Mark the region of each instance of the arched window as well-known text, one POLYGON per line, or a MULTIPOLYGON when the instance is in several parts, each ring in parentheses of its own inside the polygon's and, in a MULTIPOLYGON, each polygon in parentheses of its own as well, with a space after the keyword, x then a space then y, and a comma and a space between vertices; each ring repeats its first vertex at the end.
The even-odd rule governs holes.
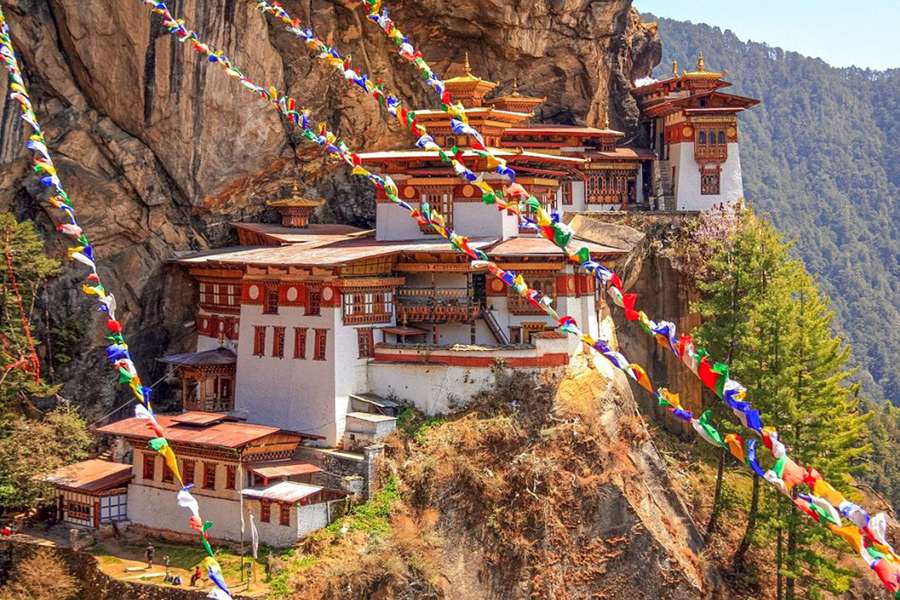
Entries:
POLYGON ((726 144, 726 136, 724 131, 721 129, 718 133, 718 143, 722 145, 726 144))
POLYGON ((707 141, 706 131, 700 131, 699 134, 699 142, 701 145, 705 145, 707 141))

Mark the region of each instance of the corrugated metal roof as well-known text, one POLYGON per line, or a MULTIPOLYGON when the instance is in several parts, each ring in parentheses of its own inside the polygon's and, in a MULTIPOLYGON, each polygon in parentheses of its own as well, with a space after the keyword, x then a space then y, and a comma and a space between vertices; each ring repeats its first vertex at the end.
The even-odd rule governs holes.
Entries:
POLYGON ((222 421, 226 418, 226 414, 220 413, 197 411, 191 411, 172 417, 172 421, 184 424, 200 426, 205 426, 222 421))
MULTIPOLYGON (((564 260, 562 252, 558 246, 543 237, 532 237, 520 236, 502 241, 485 250, 492 257, 536 256, 535 255, 555 257, 564 260)), ((572 243, 578 247, 586 246, 592 254, 623 254, 623 249, 587 241, 578 240, 572 243)))
MULTIPOLYGON (((195 265, 207 263, 216 263, 230 265, 252 264, 257 265, 301 266, 318 266, 322 267, 337 266, 368 258, 385 257, 404 252, 438 252, 450 254, 456 252, 448 242, 442 239, 389 242, 365 238, 340 241, 333 244, 312 248, 301 245, 294 245, 245 249, 229 249, 218 254, 205 252, 182 258, 178 262, 187 265, 195 265)), ((485 239, 470 239, 470 246, 477 248, 482 247, 494 241, 494 238, 485 239)))
POLYGON ((376 414, 372 413, 356 412, 347 413, 347 419, 356 419, 362 421, 373 423, 381 423, 391 421, 396 421, 397 417, 376 414))
POLYGON ((597 157, 612 159, 639 160, 653 160, 657 158, 656 153, 647 149, 620 147, 611 152, 609 151, 600 151, 592 152, 588 155, 592 158, 597 157))
MULTIPOLYGON (((496 156, 510 160, 523 159, 538 159, 542 161, 578 165, 584 162, 582 158, 560 156, 525 150, 521 152, 508 149, 492 149, 492 153, 496 156)), ((399 151, 387 151, 360 153, 359 157, 365 162, 389 159, 431 159, 440 160, 438 152, 415 150, 401 150, 399 151)), ((463 151, 463 158, 481 158, 473 151, 463 151)))
POLYGON ((250 471, 268 479, 279 477, 287 477, 314 474, 323 470, 314 465, 297 461, 283 461, 281 462, 276 462, 256 464, 249 467, 250 471))
POLYGON ((56 486, 87 492, 99 492, 122 487, 132 478, 134 468, 130 465, 95 459, 89 460, 62 467, 39 478, 56 486))
POLYGON ((624 136, 624 133, 616 130, 557 124, 534 124, 530 125, 512 127, 504 130, 503 135, 541 134, 554 135, 566 134, 578 136, 619 137, 624 136))
POLYGON ((157 359, 157 361, 167 364, 185 366, 231 365, 237 363, 237 357, 234 352, 225 348, 219 348, 217 349, 195 353, 188 353, 165 356, 157 359))
POLYGON ((294 228, 273 224, 232 222, 233 227, 266 236, 284 243, 301 244, 317 243, 323 241, 328 242, 351 238, 372 233, 372 230, 366 230, 347 225, 335 224, 311 224, 304 228, 294 228))
MULTIPOLYGON (((284 432, 278 428, 255 424, 225 421, 202 427, 177 422, 174 415, 158 415, 157 420, 164 429, 168 440, 173 443, 193 444, 213 447, 237 449, 265 437, 279 432, 296 437, 298 444, 301 438, 299 434, 284 432)), ((123 436, 143 440, 147 440, 157 437, 147 425, 147 421, 139 418, 128 418, 97 429, 99 433, 123 436)))
POLYGON ((322 491, 322 487, 301 483, 289 481, 283 481, 265 488, 247 488, 242 490, 242 495, 246 497, 293 504, 322 491))

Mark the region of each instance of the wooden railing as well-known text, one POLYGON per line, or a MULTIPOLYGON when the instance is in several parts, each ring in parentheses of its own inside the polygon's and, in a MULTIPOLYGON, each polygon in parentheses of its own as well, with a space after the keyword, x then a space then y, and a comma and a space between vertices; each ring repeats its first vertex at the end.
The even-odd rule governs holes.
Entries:
POLYGON ((479 317, 482 309, 481 304, 470 297, 470 291, 466 288, 407 288, 398 289, 397 319, 399 323, 420 322, 467 322, 479 317))
POLYGON ((727 144, 703 144, 695 143, 695 159, 702 160, 702 159, 711 160, 727 160, 727 144))
POLYGON ((523 297, 509 294, 508 299, 508 309, 512 315, 545 315, 546 313, 542 310, 536 307, 523 297))

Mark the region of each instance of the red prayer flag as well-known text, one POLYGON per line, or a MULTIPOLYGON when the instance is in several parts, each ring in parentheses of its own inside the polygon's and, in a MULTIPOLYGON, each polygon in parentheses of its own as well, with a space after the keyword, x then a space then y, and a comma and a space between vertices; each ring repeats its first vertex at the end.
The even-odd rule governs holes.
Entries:
POLYGON ((718 380, 721 375, 712 369, 712 365, 706 356, 703 356, 699 364, 698 373, 699 376, 704 385, 713 391, 717 391, 717 384, 718 380))
POLYGON ((635 321, 639 319, 639 313, 635 310, 635 306, 637 298, 636 294, 631 293, 623 295, 623 306, 625 313, 626 319, 630 321, 635 321))

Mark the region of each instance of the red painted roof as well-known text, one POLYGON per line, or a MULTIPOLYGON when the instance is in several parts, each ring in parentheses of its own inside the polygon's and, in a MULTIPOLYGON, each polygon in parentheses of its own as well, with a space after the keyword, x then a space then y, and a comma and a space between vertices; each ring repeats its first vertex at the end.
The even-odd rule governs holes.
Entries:
MULTIPOLYGON (((561 261, 565 260, 560 248, 550 241, 543 237, 523 235, 502 241, 485 250, 491 257, 502 257, 507 258, 519 256, 533 256, 558 257, 561 261)), ((571 245, 577 248, 586 246, 593 255, 623 254, 620 249, 591 242, 576 240, 571 245)))
POLYGON ((56 486, 86 492, 100 492, 124 486, 132 477, 132 466, 98 459, 93 459, 61 467, 39 478, 56 486))
POLYGON ((619 147, 613 151, 592 151, 587 155, 591 158, 598 158, 624 160, 653 160, 657 158, 656 153, 648 149, 619 147))
POLYGON ((283 461, 281 462, 275 462, 256 464, 250 466, 250 471, 268 479, 279 477, 287 477, 314 474, 323 470, 314 465, 297 461, 283 461))
MULTIPOLYGON (((171 443, 183 443, 222 448, 239 449, 253 442, 279 432, 296 436, 298 444, 301 438, 299 434, 283 432, 277 428, 262 425, 230 421, 220 422, 205 426, 192 425, 175 421, 179 417, 184 418, 184 415, 158 415, 157 419, 164 430, 167 438, 171 443)), ((115 435, 144 440, 148 440, 158 436, 148 427, 146 419, 128 418, 97 429, 99 433, 115 435)))
MULTIPOLYGON (((371 238, 362 238, 343 241, 320 247, 310 248, 304 245, 291 245, 276 247, 226 249, 216 252, 205 252, 181 258, 180 263, 189 266, 195 266, 207 264, 244 265, 316 266, 325 267, 339 266, 363 259, 389 256, 405 252, 435 252, 451 254, 456 252, 445 239, 427 239, 403 241, 377 241, 371 238)), ((495 239, 470 239, 471 245, 476 249, 495 239)))
POLYGON ((536 124, 526 126, 514 127, 506 129, 503 134, 504 136, 521 135, 567 135, 579 137, 623 137, 624 133, 616 130, 608 129, 600 129, 591 127, 575 126, 555 124, 536 124))

